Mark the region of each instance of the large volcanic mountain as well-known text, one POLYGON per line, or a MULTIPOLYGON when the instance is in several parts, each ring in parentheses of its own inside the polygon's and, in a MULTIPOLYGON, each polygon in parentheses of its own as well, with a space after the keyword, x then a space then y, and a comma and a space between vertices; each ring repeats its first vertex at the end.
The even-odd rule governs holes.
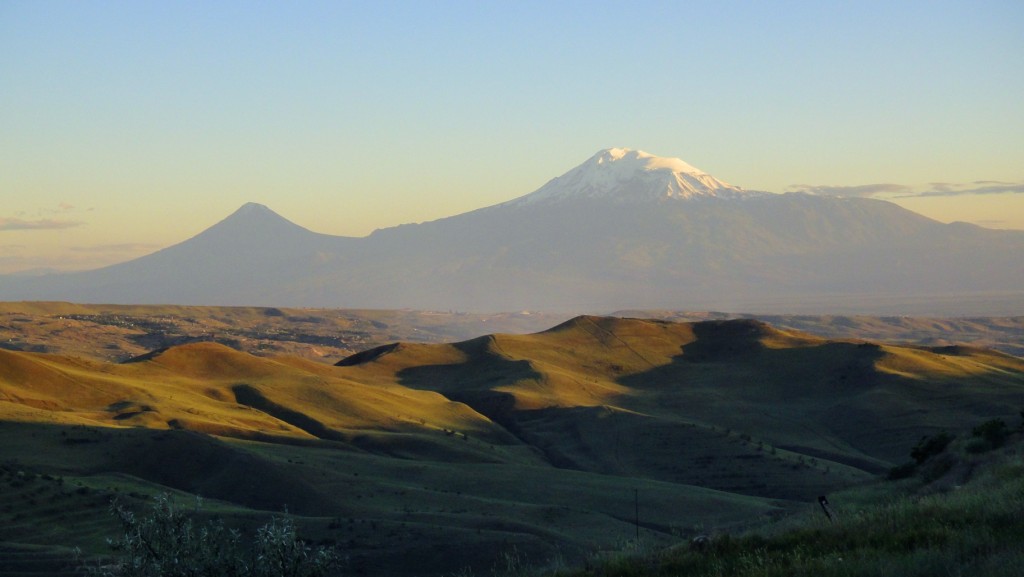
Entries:
POLYGON ((151 303, 494 310, 606 311, 626 308, 789 309, 849 310, 856 302, 860 312, 878 312, 871 303, 958 295, 979 296, 1020 292, 1024 281, 1024 232, 990 230, 962 223, 943 224, 881 200, 744 191, 680 161, 624 149, 607 149, 530 194, 508 202, 440 220, 379 230, 362 239, 316 234, 286 220, 261 205, 249 204, 194 238, 136 260, 88 272, 0 280, 0 300, 63 300, 111 303, 151 303))

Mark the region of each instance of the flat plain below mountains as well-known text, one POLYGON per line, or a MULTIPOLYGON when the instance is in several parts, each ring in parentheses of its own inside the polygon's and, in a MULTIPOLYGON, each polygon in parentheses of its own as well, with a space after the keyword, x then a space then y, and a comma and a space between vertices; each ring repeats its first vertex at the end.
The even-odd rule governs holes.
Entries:
MULTIPOLYGON (((108 351, 118 362, 51 349, 46 352, 0 351, 0 562, 31 553, 58 565, 72 546, 97 555, 117 529, 105 510, 112 496, 142 510, 152 494, 168 490, 183 503, 200 494, 211 513, 246 532, 286 508, 308 540, 337 545, 348 558, 346 574, 417 575, 453 573, 469 566, 485 573, 501 555, 514 551, 535 562, 579 558, 639 537, 648 543, 669 542, 699 532, 722 531, 815 505, 816 496, 866 482, 905 460, 921 436, 968 427, 990 418, 1015 418, 1024 404, 1024 359, 992 350, 954 344, 898 345, 850 338, 824 338, 751 319, 667 320, 579 316, 530 334, 482 330, 471 338, 451 338, 454 314, 166 307, 152 309, 13 303, 3 306, 5 335, 34 315, 50 318, 53 348, 64 342, 108 351), (179 343, 136 351, 123 343, 145 348, 147 331, 176 326, 178 315, 222 324, 203 338, 181 333, 179 343), (305 327, 332 324, 339 356, 312 357, 305 327), (216 340, 259 322, 303 338, 235 338, 234 349, 216 340), (369 328, 360 345, 345 343, 341 322, 369 328), (433 326, 431 337, 396 342, 383 337, 420 333, 433 326), (85 336, 90 322, 115 339, 85 336)), ((526 333, 533 315, 506 315, 499 320, 526 333)))
MULTIPOLYGON (((362 350, 393 342, 437 343, 464 340, 485 334, 539 332, 571 318, 568 314, 531 311, 492 314, 443 311, 203 306, 112 305, 76 304, 61 302, 0 302, 0 349, 73 355, 96 360, 119 362, 159 349, 199 341, 217 342, 257 356, 290 355, 331 363, 362 350)), ((963 344, 1024 356, 1024 316, 963 316, 959 317, 780 314, 745 314, 667 310, 624 310, 609 312, 609 316, 657 319, 690 322, 744 318, 761 320, 779 328, 801 331, 828 338, 848 338, 935 346, 963 344)))

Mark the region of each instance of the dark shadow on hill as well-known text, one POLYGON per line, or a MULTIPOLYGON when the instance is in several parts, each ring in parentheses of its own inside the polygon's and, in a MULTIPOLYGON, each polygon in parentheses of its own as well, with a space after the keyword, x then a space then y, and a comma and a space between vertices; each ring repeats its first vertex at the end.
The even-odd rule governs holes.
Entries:
MULTIPOLYGON (((684 417, 699 420, 717 413, 720 426, 730 427, 780 448, 784 447, 817 460, 827 460, 871 473, 877 473, 889 467, 889 448, 897 443, 890 441, 879 447, 862 439, 865 427, 881 427, 867 400, 882 385, 897 386, 904 378, 878 371, 876 364, 885 354, 879 346, 867 343, 833 342, 773 347, 765 344, 769 339, 785 337, 767 324, 753 320, 739 320, 694 322, 695 341, 684 346, 669 364, 617 379, 621 383, 650 397, 670 399, 684 417), (790 434, 774 434, 775 424, 790 428, 790 434)), ((925 424, 909 422, 900 434, 908 436, 900 441, 902 447, 918 433, 907 431, 925 424)))
POLYGON ((878 363, 889 355, 879 344, 841 341, 786 343, 787 336, 765 324, 748 320, 694 323, 695 342, 685 345, 669 364, 617 380, 651 399, 669 399, 681 416, 700 420, 714 414, 718 424, 757 437, 778 448, 802 454, 809 460, 830 461, 877 475, 904 457, 905 447, 936 431, 981 416, 1011 391, 979 388, 968 377, 945 380, 922 379, 879 369, 878 363))
POLYGON ((637 393, 620 399, 621 407, 582 407, 516 411, 503 415, 501 422, 522 440, 543 451, 551 463, 560 467, 695 485, 747 495, 785 499, 795 499, 860 482, 889 468, 885 450, 859 446, 855 437, 863 412, 850 412, 843 418, 843 402, 898 376, 881 375, 874 366, 884 353, 877 345, 837 342, 777 349, 765 345, 765 339, 782 336, 770 326, 754 320, 696 322, 693 342, 683 345, 669 364, 616 379, 637 393), (788 420, 786 434, 777 434, 774 425, 788 420))
POLYGON ((680 347, 680 353, 668 364, 617 379, 622 384, 638 390, 666 391, 685 394, 703 388, 713 387, 720 392, 725 389, 759 400, 782 401, 820 397, 835 400, 837 394, 859 391, 877 385, 884 377, 874 365, 885 354, 878 345, 867 343, 827 342, 807 346, 767 347, 763 340, 779 333, 759 320, 710 321, 694 323, 693 328, 696 340, 680 347))
POLYGON ((34 344, 15 342, 0 342, 0 349, 18 352, 45 353, 51 353, 51 348, 43 344, 34 344))
POLYGON ((283 406, 268 399, 255 387, 244 383, 231 386, 236 402, 260 411, 301 430, 320 439, 345 442, 349 440, 346 436, 328 427, 319 421, 305 414, 283 406))
POLYGON ((641 374, 627 376, 619 381, 632 386, 641 386, 652 377, 661 375, 684 374, 696 364, 747 366, 760 370, 759 382, 772 382, 779 390, 793 393, 805 382, 845 382, 874 383, 878 374, 874 363, 884 356, 879 346, 869 343, 829 342, 805 346, 796 345, 777 348, 765 346, 765 340, 782 335, 768 324, 753 319, 735 319, 697 322, 693 323, 694 341, 681 347, 681 354, 673 358, 672 363, 641 374))
MULTIPOLYGON (((526 360, 511 360, 500 353, 500 346, 494 336, 484 336, 451 345, 465 354, 465 361, 458 363, 417 366, 401 370, 398 374, 400 384, 411 388, 438 392, 453 401, 463 403, 500 426, 523 443, 537 448, 533 441, 519 427, 514 416, 516 403, 514 395, 495 389, 521 381, 538 380, 544 377, 526 360)), ((555 466, 562 466, 553 460, 547 455, 548 460, 555 466)))
POLYGON ((526 360, 512 360, 501 354, 499 345, 494 336, 485 336, 451 345, 466 355, 466 360, 459 363, 411 367, 398 372, 400 384, 412 388, 439 392, 454 401, 465 403, 482 414, 499 423, 514 407, 514 398, 509 394, 494 389, 521 381, 538 380, 544 377, 526 360))
MULTIPOLYGON (((552 465, 564 468, 690 484, 749 495, 790 499, 863 480, 867 474, 885 470, 890 465, 855 452, 815 448, 815 454, 802 459, 798 444, 786 439, 793 451, 779 451, 764 430, 753 437, 703 414, 698 405, 721 396, 723 387, 736 389, 728 394, 768 403, 787 403, 795 398, 836 395, 841 383, 866 383, 875 378, 874 362, 882 355, 878 347, 833 342, 804 349, 769 349, 761 341, 776 332, 769 325, 751 320, 701 322, 694 325, 695 341, 684 346, 669 364, 617 380, 667 409, 658 415, 637 413, 612 407, 583 407, 516 410, 512 395, 495 389, 524 380, 539 380, 544 377, 525 360, 508 360, 492 337, 483 337, 455 345, 467 356, 465 362, 407 368, 399 373, 401 385, 437 391, 456 401, 463 402, 507 429, 521 441, 541 451, 552 465), (721 381, 708 385, 707 374, 719 375, 721 381), (703 381, 691 386, 693 373, 701 374, 703 381)), ((820 409, 805 416, 812 421, 820 415, 820 409)), ((379 351, 366 357, 378 358, 389 351, 379 351)), ((624 408, 632 402, 623 398, 624 408)))
POLYGON ((684 359, 689 362, 733 360, 743 356, 756 354, 764 349, 761 339, 769 335, 773 330, 766 324, 759 321, 747 319, 721 320, 699 322, 692 325, 696 341, 682 347, 684 359))
POLYGON ((545 452, 551 462, 560 467, 626 477, 634 477, 707 488, 725 492, 758 497, 798 501, 814 495, 865 480, 870 474, 838 467, 836 462, 821 458, 813 461, 799 454, 780 450, 762 439, 723 427, 692 421, 636 413, 610 407, 575 407, 571 408, 552 408, 514 413, 523 437, 545 452))
POLYGON ((295 471, 208 435, 189 431, 148 431, 132 441, 124 450, 121 457, 108 463, 107 468, 117 470, 169 487, 234 503, 261 510, 278 511, 288 510, 300 514, 322 514, 326 508, 337 508, 332 500, 306 481, 295 471))
POLYGON ((238 445, 196 431, 49 425, 17 423, 0 423, 0 434, 30 437, 33 448, 47 455, 47 461, 65 463, 60 473, 70 475, 96 475, 118 473, 136 478, 153 485, 154 491, 168 488, 269 512, 287 511, 304 515, 345 514, 348 510, 343 502, 322 491, 302 478, 302 472, 263 457, 238 445))
POLYGON ((350 366, 357 366, 371 362, 385 355, 400 349, 402 343, 392 343, 376 347, 353 354, 335 363, 335 366, 345 367, 350 366))

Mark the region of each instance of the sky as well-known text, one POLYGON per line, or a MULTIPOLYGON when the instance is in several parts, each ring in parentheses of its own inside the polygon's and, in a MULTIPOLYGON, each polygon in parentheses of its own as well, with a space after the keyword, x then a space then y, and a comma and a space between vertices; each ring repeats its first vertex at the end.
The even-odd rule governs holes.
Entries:
POLYGON ((626 147, 680 159, 743 189, 884 198, 942 222, 965 221, 992 228, 1024 228, 1024 3, 1018 0, 839 2, 454 1, 202 2, 0 0, 0 273, 93 268, 135 258, 187 239, 223 219, 246 202, 258 202, 314 232, 361 237, 376 229, 453 215, 526 195, 605 148, 626 147))

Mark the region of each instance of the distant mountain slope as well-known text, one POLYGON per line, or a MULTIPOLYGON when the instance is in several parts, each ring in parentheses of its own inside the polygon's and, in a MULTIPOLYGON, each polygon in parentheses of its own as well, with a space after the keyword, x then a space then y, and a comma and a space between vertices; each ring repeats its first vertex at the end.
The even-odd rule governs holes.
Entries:
MULTIPOLYGON (((69 300, 79 302, 137 304, 195 304, 228 305, 250 302, 265 303, 293 290, 301 291, 301 285, 314 274, 320 262, 344 251, 356 240, 311 232, 281 217, 263 205, 248 203, 226 218, 195 237, 147 256, 96 270, 16 280, 13 285, 22 295, 8 300, 69 300)), ((6 299, 5 289, 0 287, 0 294, 6 299)))
MULTIPOLYGON (((794 194, 757 196, 740 200, 703 197, 628 204, 597 199, 493 207, 433 222, 379 231, 369 238, 380 251, 375 272, 393 282, 379 282, 372 306, 385 306, 387 302, 412 303, 414 307, 441 308, 456 303, 464 309, 508 309, 615 310, 618 303, 644 303, 630 308, 689 307, 728 311, 750 302, 751 308, 773 297, 813 296, 844 305, 852 298, 1016 290, 1023 285, 1024 232, 991 231, 967 225, 943 225, 886 202, 867 199, 840 199, 794 194)), ((328 285, 345 286, 347 281, 340 277, 328 285)))
POLYGON ((869 314, 881 299, 947 298, 943 314, 968 314, 966 301, 955 311, 956 295, 1012 294, 1006 310, 986 310, 984 314, 1015 314, 1024 300, 1024 231, 995 231, 961 223, 942 224, 881 200, 747 192, 679 161, 621 148, 603 151, 530 195, 498 205, 426 223, 383 229, 361 239, 316 234, 286 221, 261 205, 248 204, 224 221, 192 239, 140 259, 90 272, 0 280, 0 299, 57 300, 91 302, 350 307, 488 311, 529 309, 592 312, 631 308, 747 309, 760 312, 827 311, 834 306, 869 314))

